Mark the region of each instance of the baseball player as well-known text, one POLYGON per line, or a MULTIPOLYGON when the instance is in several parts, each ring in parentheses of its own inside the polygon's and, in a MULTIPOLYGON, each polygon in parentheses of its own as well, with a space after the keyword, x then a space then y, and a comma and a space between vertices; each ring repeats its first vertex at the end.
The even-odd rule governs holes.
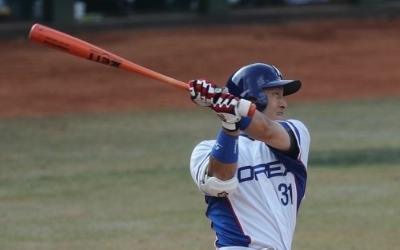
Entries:
POLYGON ((297 120, 285 120, 285 111, 287 107, 285 97, 298 91, 301 86, 300 80, 283 80, 280 71, 274 66, 260 63, 243 66, 229 78, 225 88, 219 88, 208 80, 193 80, 189 82, 190 93, 192 101, 201 107, 209 107, 221 118, 222 127, 215 139, 200 142, 193 150, 190 162, 190 169, 193 180, 204 194, 207 206, 206 215, 211 222, 211 226, 216 235, 215 246, 217 250, 290 250, 295 229, 297 213, 305 193, 307 177, 307 164, 310 142, 310 135, 304 124, 297 120), (253 103, 258 108, 252 117, 245 117, 253 103))

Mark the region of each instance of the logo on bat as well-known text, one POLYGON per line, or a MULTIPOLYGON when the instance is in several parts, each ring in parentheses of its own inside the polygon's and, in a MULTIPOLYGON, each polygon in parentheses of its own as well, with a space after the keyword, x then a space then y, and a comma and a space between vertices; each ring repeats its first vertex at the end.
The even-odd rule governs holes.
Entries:
POLYGON ((119 68, 121 64, 121 62, 112 59, 106 54, 100 54, 90 53, 89 57, 87 58, 90 60, 104 64, 115 67, 119 68))

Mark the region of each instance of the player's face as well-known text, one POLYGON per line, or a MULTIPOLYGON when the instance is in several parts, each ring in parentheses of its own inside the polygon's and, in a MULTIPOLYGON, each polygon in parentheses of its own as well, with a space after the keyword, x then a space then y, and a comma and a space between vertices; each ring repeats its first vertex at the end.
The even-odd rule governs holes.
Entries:
POLYGON ((268 103, 267 108, 262 112, 269 118, 275 120, 283 120, 285 116, 285 110, 287 106, 287 103, 283 95, 283 87, 276 87, 272 88, 268 88, 264 90, 268 98, 268 103))

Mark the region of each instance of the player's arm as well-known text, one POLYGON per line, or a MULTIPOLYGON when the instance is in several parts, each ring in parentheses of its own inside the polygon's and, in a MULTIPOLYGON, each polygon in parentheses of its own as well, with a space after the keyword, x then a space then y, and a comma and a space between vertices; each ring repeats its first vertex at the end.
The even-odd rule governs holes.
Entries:
MULTIPOLYGON (((209 172, 210 165, 210 161, 212 162, 211 166, 216 169, 229 168, 224 162, 222 166, 218 166, 218 161, 210 160, 215 158, 210 156, 213 147, 215 143, 215 140, 211 141, 203 141, 197 145, 194 149, 190 158, 190 168, 192 177, 194 181, 201 191, 206 194, 210 196, 220 197, 224 197, 228 195, 233 193, 236 189, 238 185, 238 181, 236 176, 229 178, 225 179, 215 172, 213 174, 219 177, 212 176, 209 172)), ((236 164, 232 164, 231 168, 232 167, 236 169, 236 164)))
MULTIPOLYGON (((286 109, 287 103, 284 97, 284 91, 283 87, 271 87, 263 90, 267 100, 266 103, 266 107, 261 111, 257 110, 251 121, 246 128, 241 126, 243 131, 253 139, 264 142, 270 146, 282 152, 286 153, 288 152, 292 154, 298 144, 293 131, 285 122, 277 120, 283 119, 284 110, 286 109)), ((241 124, 242 122, 250 118, 245 118, 240 121, 241 124)))
POLYGON ((243 131, 252 138, 256 140, 261 141, 274 148, 286 154, 295 158, 297 157, 299 151, 297 141, 294 132, 290 128, 275 120, 270 119, 262 113, 257 110, 248 126, 243 131))
POLYGON ((244 131, 247 134, 252 138, 256 140, 262 141, 271 146, 282 151, 287 151, 290 147, 291 142, 290 137, 287 130, 278 122, 274 120, 270 119, 260 112, 256 111, 254 115, 250 124, 244 131))
POLYGON ((225 196, 234 191, 238 185, 238 181, 235 176, 239 154, 238 149, 238 144, 239 130, 238 123, 242 117, 239 113, 246 114, 250 108, 251 102, 246 100, 242 100, 226 92, 222 89, 218 89, 215 84, 202 80, 194 80, 189 83, 191 98, 193 102, 203 107, 210 107, 217 115, 221 120, 222 127, 211 150, 206 168, 201 172, 200 189, 205 193, 212 196, 225 196))
POLYGON ((198 105, 204 107, 210 107, 217 115, 221 120, 222 128, 216 139, 216 143, 212 149, 210 156, 208 170, 208 174, 221 180, 227 180, 233 178, 236 172, 238 157, 238 148, 239 122, 242 118, 241 114, 247 114, 252 102, 240 99, 228 93, 223 89, 218 88, 215 84, 205 80, 194 80, 189 82, 189 86, 192 101, 198 105))
POLYGON ((238 145, 237 143, 239 134, 238 130, 234 131, 230 131, 222 129, 219 134, 215 144, 210 155, 209 160, 208 171, 208 175, 215 177, 221 180, 228 180, 233 178, 236 172, 237 167, 238 153, 238 145), (224 145, 220 143, 226 144, 224 145))

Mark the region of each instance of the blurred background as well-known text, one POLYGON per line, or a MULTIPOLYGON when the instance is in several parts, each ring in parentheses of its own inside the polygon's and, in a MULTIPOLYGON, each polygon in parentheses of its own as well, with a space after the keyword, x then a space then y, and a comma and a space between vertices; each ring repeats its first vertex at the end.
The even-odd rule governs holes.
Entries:
POLYGON ((323 5, 333 7, 341 5, 360 6, 390 4, 400 3, 398 0, 78 0, 65 0, 61 1, 51 0, 0 0, 0 20, 4 22, 19 21, 42 21, 64 23, 69 23, 77 21, 84 22, 97 21, 109 17, 124 17, 146 13, 156 13, 160 14, 165 13, 189 12, 193 13, 227 13, 230 11, 248 9, 267 9, 288 6, 319 6, 323 5))
POLYGON ((359 250, 398 249, 400 245, 399 191, 400 187, 400 1, 388 0, 197 0, 137 0, 133 1, 115 0, 0 0, 0 250, 128 250, 213 249, 214 236, 204 215, 205 209, 204 198, 191 179, 188 164, 192 149, 201 140, 214 138, 220 128, 219 118, 207 110, 194 106, 187 93, 143 77, 75 57, 32 42, 27 38, 33 23, 39 22, 73 35, 148 68, 183 81, 201 77, 223 84, 233 71, 245 64, 257 61, 272 63, 289 79, 302 79, 302 90, 288 98, 287 117, 301 120, 308 126, 312 138, 306 199, 301 208, 292 250, 359 250))

